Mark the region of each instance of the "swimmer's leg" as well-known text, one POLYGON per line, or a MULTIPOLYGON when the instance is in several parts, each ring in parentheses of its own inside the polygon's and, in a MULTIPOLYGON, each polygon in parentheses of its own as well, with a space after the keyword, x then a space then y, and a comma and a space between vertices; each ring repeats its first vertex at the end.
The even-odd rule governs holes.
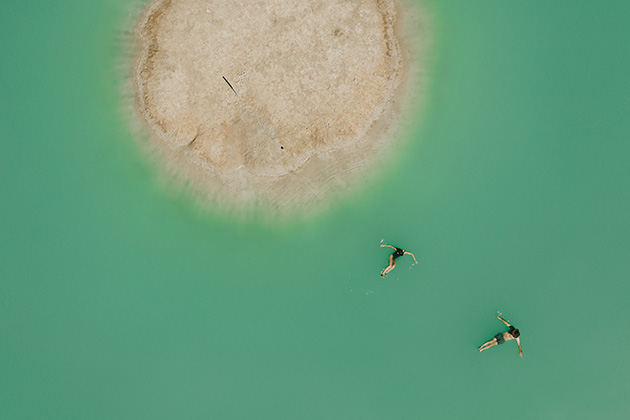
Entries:
POLYGON ((498 339, 494 338, 493 339, 483 344, 483 345, 478 348, 479 352, 480 352, 498 344, 497 340, 498 339))
POLYGON ((395 267, 396 263, 396 261, 394 260, 392 255, 390 255, 389 260, 389 265, 382 271, 381 276, 384 277, 395 267))
POLYGON ((395 268, 396 264, 396 260, 392 257, 394 256, 390 255, 390 264, 388 268, 389 268, 388 272, 392 271, 395 268))

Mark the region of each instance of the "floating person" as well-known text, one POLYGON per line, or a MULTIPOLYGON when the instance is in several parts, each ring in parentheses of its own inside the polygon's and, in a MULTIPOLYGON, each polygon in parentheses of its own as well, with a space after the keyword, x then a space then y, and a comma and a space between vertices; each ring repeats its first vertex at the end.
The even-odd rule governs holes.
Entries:
POLYGON ((381 247, 389 247, 395 250, 389 257, 389 265, 381 272, 381 276, 384 277, 395 267, 397 258, 404 255, 411 255, 417 265, 418 263, 415 257, 412 253, 391 245, 385 244, 380 244, 381 247))
POLYGON ((520 342, 520 331, 506 321, 501 317, 497 316, 499 320, 506 324, 509 328, 509 330, 505 332, 497 334, 494 338, 488 341, 478 348, 480 352, 496 345, 502 344, 507 341, 515 339, 517 341, 519 349, 519 354, 522 358, 522 350, 520 342))

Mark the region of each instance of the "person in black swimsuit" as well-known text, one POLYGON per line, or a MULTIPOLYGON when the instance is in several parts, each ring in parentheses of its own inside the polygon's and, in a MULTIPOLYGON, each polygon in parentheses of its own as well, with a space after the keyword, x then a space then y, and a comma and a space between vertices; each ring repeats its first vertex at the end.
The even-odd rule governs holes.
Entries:
POLYGON ((515 339, 517 341, 519 349, 519 354, 522 358, 522 351, 520 341, 520 331, 499 316, 496 316, 509 327, 509 330, 505 332, 497 334, 494 338, 488 341, 478 348, 479 352, 480 352, 496 345, 502 344, 506 341, 515 339))
POLYGON ((412 253, 396 247, 391 245, 384 244, 380 244, 381 247, 389 247, 395 250, 389 257, 389 265, 381 272, 381 276, 384 277, 395 267, 396 263, 396 259, 404 255, 411 255, 417 265, 418 263, 415 257, 412 253))

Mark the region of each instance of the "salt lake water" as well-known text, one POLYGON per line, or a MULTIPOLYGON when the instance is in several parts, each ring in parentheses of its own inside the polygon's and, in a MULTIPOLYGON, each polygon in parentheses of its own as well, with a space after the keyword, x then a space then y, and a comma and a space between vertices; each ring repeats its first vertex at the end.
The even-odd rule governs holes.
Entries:
POLYGON ((27 0, 0 5, 0 410, 4 419, 627 419, 630 415, 629 311, 630 279, 630 98, 630 2, 453 0, 423 2, 431 17, 432 37, 427 98, 406 143, 363 189, 311 221, 275 226, 200 211, 186 196, 165 188, 153 163, 139 150, 120 110, 119 78, 123 28, 133 8, 127 1, 27 0), (479 354, 476 347, 506 328, 495 318, 498 312, 521 330, 523 359, 513 341, 479 354), (389 253, 378 245, 383 240, 416 253, 418 266, 405 256, 385 280, 379 276, 389 253))

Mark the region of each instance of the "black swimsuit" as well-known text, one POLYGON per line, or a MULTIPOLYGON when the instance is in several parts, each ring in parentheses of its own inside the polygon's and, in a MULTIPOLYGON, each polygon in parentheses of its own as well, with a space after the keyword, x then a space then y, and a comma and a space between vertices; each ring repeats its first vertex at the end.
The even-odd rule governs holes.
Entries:
POLYGON ((393 256, 393 260, 395 260, 399 257, 404 255, 405 251, 404 250, 399 248, 395 248, 395 250, 392 255, 393 256))

